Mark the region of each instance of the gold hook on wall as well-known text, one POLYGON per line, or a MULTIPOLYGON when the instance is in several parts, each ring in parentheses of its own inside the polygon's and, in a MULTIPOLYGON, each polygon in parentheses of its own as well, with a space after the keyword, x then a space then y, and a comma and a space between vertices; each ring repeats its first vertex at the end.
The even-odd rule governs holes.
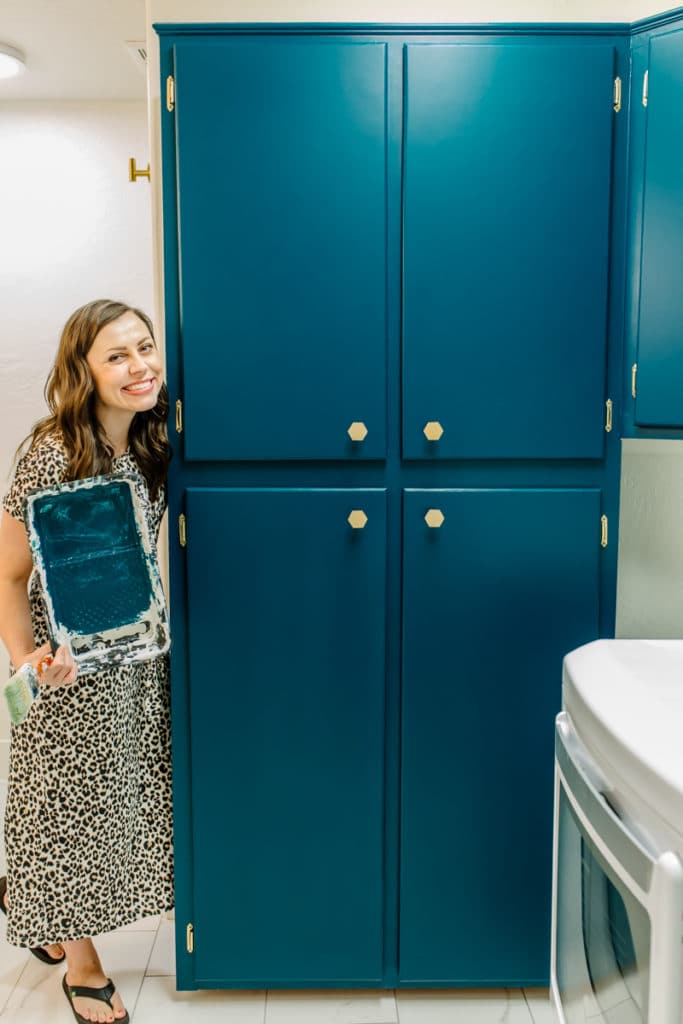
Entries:
POLYGON ((150 165, 148 164, 146 169, 137 169, 135 157, 131 157, 129 160, 129 181, 133 182, 137 180, 137 178, 143 177, 150 181, 150 165))

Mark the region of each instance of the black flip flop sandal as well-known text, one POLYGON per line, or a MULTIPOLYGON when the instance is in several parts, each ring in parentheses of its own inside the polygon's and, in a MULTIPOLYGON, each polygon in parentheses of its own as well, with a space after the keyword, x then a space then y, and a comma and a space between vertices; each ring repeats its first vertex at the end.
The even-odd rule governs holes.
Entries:
MULTIPOLYGON (((34 956, 42 962, 49 965, 56 965, 65 962, 65 953, 60 957, 53 957, 42 947, 34 947, 29 950, 34 956)), ((7 889, 7 880, 5 875, 0 878, 0 909, 6 917, 7 911, 5 906, 4 899, 7 889)))
MULTIPOLYGON (((111 979, 107 979, 107 985, 101 988, 93 988, 84 986, 68 985, 65 974, 62 980, 62 986, 76 1020, 80 1024, 93 1024, 77 1012, 73 1005, 73 999, 79 997, 92 999, 101 1001, 107 1004, 113 1013, 114 1009, 111 1001, 116 989, 111 979)), ((123 1018, 115 1018, 115 1024, 129 1024, 130 1017, 127 1012, 123 1018)))

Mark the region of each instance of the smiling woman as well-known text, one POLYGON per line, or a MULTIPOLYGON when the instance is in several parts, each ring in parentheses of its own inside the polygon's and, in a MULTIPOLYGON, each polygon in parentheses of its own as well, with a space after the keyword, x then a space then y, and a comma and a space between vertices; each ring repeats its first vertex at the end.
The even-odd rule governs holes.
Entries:
MULTIPOLYGON (((62 645, 42 675, 40 693, 23 722, 12 727, 6 822, 7 879, 0 879, 0 906, 8 915, 7 939, 48 963, 67 962, 64 990, 77 1021, 129 1020, 121 999, 103 970, 91 937, 172 907, 173 889, 168 661, 164 654, 127 666, 109 661, 103 670, 79 674, 71 650, 62 645)), ((166 503, 165 477, 170 455, 165 424, 168 400, 151 322, 143 312, 118 301, 98 300, 78 309, 67 321, 46 387, 50 414, 33 428, 27 451, 19 461, 0 519, 0 635, 13 665, 36 664, 50 652, 46 600, 33 565, 24 520, 27 495, 69 481, 118 472, 130 475, 153 549, 166 503)), ((119 573, 107 592, 121 585, 119 573)))

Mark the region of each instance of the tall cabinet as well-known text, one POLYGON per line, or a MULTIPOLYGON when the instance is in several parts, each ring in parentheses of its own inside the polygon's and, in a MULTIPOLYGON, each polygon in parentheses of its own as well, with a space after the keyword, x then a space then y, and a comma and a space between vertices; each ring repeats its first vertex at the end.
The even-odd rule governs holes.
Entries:
POLYGON ((620 238, 629 42, 618 29, 459 30, 320 26, 175 26, 160 27, 163 110, 166 312, 169 389, 177 411, 170 509, 172 531, 173 701, 176 812, 178 983, 181 988, 543 985, 548 975, 553 718, 560 705, 562 654, 613 629, 619 441, 609 419, 617 413, 623 284, 609 263, 620 238))

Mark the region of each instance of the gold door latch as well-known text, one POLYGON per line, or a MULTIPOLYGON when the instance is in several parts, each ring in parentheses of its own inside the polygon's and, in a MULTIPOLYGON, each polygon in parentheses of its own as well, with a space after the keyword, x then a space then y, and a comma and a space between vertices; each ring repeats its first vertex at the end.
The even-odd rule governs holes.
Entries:
POLYGON ((613 404, 611 399, 606 399, 606 409, 605 432, 612 432, 613 420, 613 404))
POLYGON ((187 542, 186 523, 186 519, 185 515, 181 513, 178 518, 178 522, 179 542, 182 547, 186 547, 187 542))
POLYGON ((146 169, 138 169, 137 167, 135 158, 131 157, 129 160, 129 181, 134 182, 139 178, 146 178, 149 182, 151 177, 150 169, 150 165, 148 164, 146 169))
POLYGON ((166 82, 166 103, 167 109, 170 113, 174 110, 175 102, 175 87, 173 75, 168 75, 166 82))
POLYGON ((178 399, 175 405, 175 428, 177 433, 182 433, 183 427, 183 417, 182 400, 178 399))
POLYGON ((192 923, 188 923, 186 930, 186 948, 188 953, 192 954, 194 950, 194 929, 192 923))
POLYGON ((617 76, 614 80, 613 105, 614 112, 618 112, 621 110, 622 94, 622 82, 621 78, 617 76))
POLYGON ((608 517, 604 513, 601 517, 601 547, 606 548, 608 545, 608 517))

